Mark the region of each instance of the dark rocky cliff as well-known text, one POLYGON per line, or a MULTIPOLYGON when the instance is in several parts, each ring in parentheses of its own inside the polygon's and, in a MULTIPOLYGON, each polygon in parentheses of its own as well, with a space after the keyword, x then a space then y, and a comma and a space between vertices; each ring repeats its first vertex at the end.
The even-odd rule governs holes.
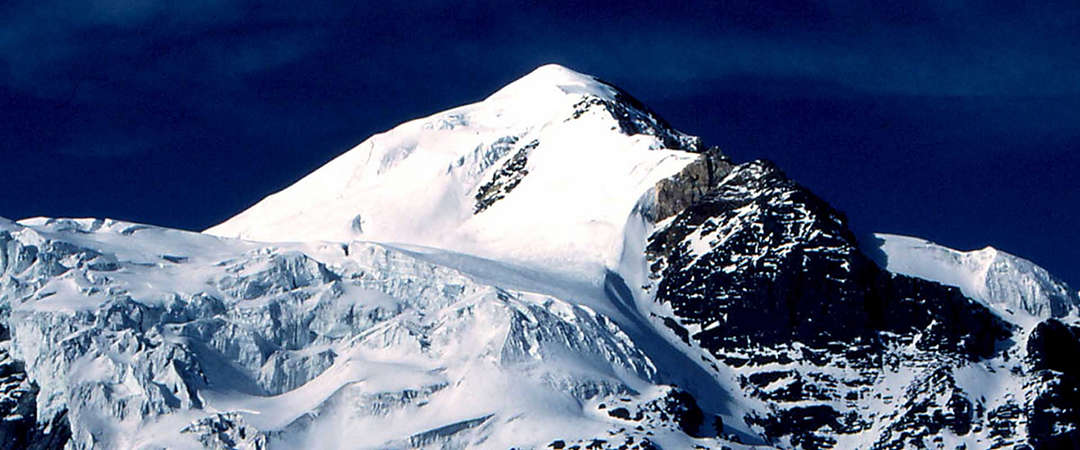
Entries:
MULTIPOLYGON (((863 254, 843 215, 767 161, 756 161, 735 166, 704 195, 652 234, 647 249, 654 280, 649 290, 675 313, 661 320, 687 342, 694 342, 737 374, 742 390, 767 405, 764 412, 749 415, 745 421, 761 427, 770 442, 804 448, 831 448, 841 435, 864 435, 873 448, 913 448, 934 442, 945 429, 954 436, 972 436, 989 445, 1024 444, 1015 414, 1031 415, 1032 446, 1051 445, 1035 437, 1038 427, 1052 427, 1051 423, 1077 423, 1068 412, 1043 420, 1019 398, 988 409, 989 399, 975 398, 956 381, 955 371, 994 359, 1006 361, 1023 351, 1010 343, 1016 329, 982 305, 965 297, 955 288, 885 272, 863 254)), ((1066 404, 1075 391, 1065 388, 1043 401, 1066 404)), ((1046 330, 1044 340, 1071 342, 1065 333, 1046 330)), ((1067 387, 1070 374, 1045 368, 1067 387)), ((1053 360, 1031 350, 1031 361, 1053 360)), ((1042 367, 1037 363, 1017 371, 1042 367)))

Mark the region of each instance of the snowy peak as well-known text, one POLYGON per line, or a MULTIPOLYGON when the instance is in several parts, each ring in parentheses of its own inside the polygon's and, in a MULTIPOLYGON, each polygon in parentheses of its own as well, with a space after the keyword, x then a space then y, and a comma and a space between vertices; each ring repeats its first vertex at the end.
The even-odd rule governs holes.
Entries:
POLYGON ((616 92, 612 87, 591 76, 583 74, 557 64, 548 64, 538 68, 521 78, 509 84, 488 97, 485 101, 536 99, 547 99, 566 95, 583 96, 592 96, 609 100, 615 100, 616 92))
MULTIPOLYGON (((573 100, 571 116, 563 120, 578 119, 590 112, 599 112, 601 117, 615 120, 619 126, 613 129, 627 135, 645 134, 658 138, 666 148, 695 151, 702 151, 700 138, 685 135, 675 130, 663 119, 644 104, 620 88, 592 76, 580 73, 556 64, 549 64, 538 68, 529 74, 506 86, 487 98, 483 103, 496 103, 503 102, 524 105, 533 110, 539 105, 548 105, 569 99, 573 100)), ((556 109, 556 115, 565 115, 566 109, 556 109)))
POLYGON ((1038 318, 1061 317, 1077 312, 1080 302, 1080 296, 1065 283, 1030 261, 990 247, 967 252, 959 251, 918 238, 886 234, 875 234, 886 259, 878 262, 888 271, 925 279, 960 288, 965 295, 992 307, 1008 317, 1017 313, 1030 315, 1038 318))
POLYGON ((621 255, 625 223, 640 201, 660 183, 701 158, 700 139, 679 133, 640 102, 615 86, 557 65, 545 65, 500 90, 483 101, 408 122, 364 142, 288 188, 269 197, 235 217, 206 231, 215 235, 276 242, 322 240, 344 242, 356 240, 426 246, 518 263, 544 265, 551 261, 569 262, 567 270, 601 276, 621 255))

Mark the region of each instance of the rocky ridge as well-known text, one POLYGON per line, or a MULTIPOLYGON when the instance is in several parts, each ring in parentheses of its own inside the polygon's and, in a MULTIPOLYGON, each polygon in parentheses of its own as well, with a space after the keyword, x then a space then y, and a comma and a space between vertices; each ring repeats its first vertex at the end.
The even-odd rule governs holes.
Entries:
MULTIPOLYGON (((1052 408, 1053 414, 1044 413, 1047 403, 1064 404, 1069 391, 1034 387, 1035 380, 1060 379, 1070 387, 1069 375, 1046 375, 1043 356, 1030 344, 1056 322, 1042 322, 1033 329, 999 316, 986 303, 966 298, 958 288, 884 271, 863 254, 843 215, 765 161, 755 161, 738 165, 704 197, 660 225, 648 241, 652 283, 646 287, 670 313, 656 318, 684 341, 700 348, 736 374, 740 388, 751 398, 761 401, 762 409, 744 418, 762 429, 767 441, 782 447, 815 448, 1000 448, 1014 445, 1053 448, 1051 442, 1075 440, 1072 408, 1052 408), (994 380, 989 390, 977 380, 994 380)), ((1075 336, 1057 326, 1057 345, 1075 345, 1075 336)))

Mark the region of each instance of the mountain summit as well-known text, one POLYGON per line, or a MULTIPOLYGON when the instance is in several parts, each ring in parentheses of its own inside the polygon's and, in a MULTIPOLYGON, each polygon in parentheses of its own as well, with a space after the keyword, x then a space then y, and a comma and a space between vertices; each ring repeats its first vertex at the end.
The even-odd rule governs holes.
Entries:
POLYGON ((572 271, 597 273, 618 263, 627 219, 643 194, 699 158, 700 141, 677 132, 639 102, 613 86, 561 66, 544 65, 480 102, 412 121, 368 139, 285 190, 271 196, 233 218, 206 231, 210 234, 264 241, 374 241, 435 247, 525 264, 551 265, 554 261, 572 271))
POLYGON ((871 244, 859 243, 842 213, 767 161, 733 162, 719 150, 677 131, 629 94, 593 77, 549 64, 476 103, 409 122, 372 137, 296 183, 202 234, 105 219, 0 219, 0 450, 35 449, 340 449, 734 449, 1075 448, 1080 446, 1080 373, 1071 360, 1080 349, 1080 322, 1075 291, 1026 260, 994 251, 962 253, 913 238, 881 235, 871 244))

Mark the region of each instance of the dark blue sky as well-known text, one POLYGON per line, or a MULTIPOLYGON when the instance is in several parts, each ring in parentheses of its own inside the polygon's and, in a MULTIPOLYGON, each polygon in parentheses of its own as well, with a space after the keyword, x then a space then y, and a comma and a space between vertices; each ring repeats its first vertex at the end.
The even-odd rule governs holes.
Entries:
POLYGON ((553 61, 608 80, 633 93, 679 128, 723 148, 738 161, 767 157, 848 214, 857 232, 881 231, 917 235, 963 250, 992 245, 1035 261, 1074 284, 1080 283, 1080 238, 1075 234, 1080 196, 1075 177, 1080 165, 1080 6, 1076 1, 929 1, 875 2, 778 0, 662 3, 608 2, 411 2, 407 5, 285 1, 169 0, 13 1, 0 3, 0 216, 19 218, 38 215, 111 217, 195 230, 213 225, 294 181, 370 135, 407 120, 480 99, 537 66, 553 61))

